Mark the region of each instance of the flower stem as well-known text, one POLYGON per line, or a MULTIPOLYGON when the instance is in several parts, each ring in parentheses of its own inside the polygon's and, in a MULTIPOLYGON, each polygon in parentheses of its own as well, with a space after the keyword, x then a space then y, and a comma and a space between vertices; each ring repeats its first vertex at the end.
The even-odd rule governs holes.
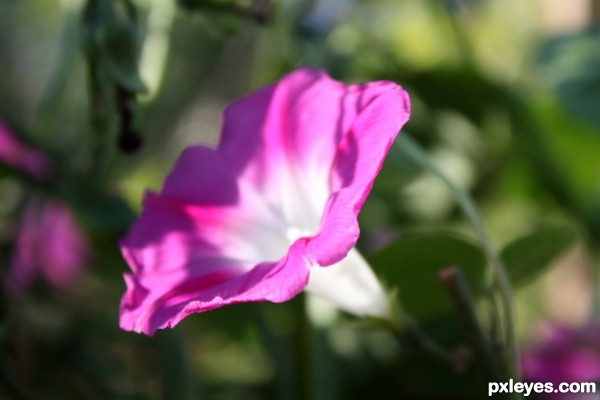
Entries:
MULTIPOLYGON (((410 329, 412 334, 418 341, 420 346, 434 356, 453 367, 456 365, 456 360, 453 354, 448 351, 440 344, 424 332, 420 325, 409 315, 405 315, 405 320, 407 325, 410 329)), ((398 337, 398 332, 395 332, 395 336, 398 337)))
POLYGON ((315 400, 315 390, 313 350, 314 346, 313 339, 313 329, 307 314, 305 295, 299 295, 283 306, 294 315, 294 325, 291 331, 282 332, 280 328, 276 328, 276 314, 271 315, 264 304, 255 309, 258 326, 267 350, 276 366, 275 385, 278 399, 285 400, 315 400))
POLYGON ((54 133, 57 129, 57 123, 62 121, 57 121, 58 110, 66 90, 69 86, 69 80, 72 76, 77 58, 79 46, 78 37, 78 22, 77 13, 80 11, 78 6, 71 5, 67 6, 63 5, 65 9, 66 22, 61 37, 58 52, 47 85, 44 89, 37 107, 32 131, 39 132, 54 133))
POLYGON ((455 267, 449 267, 440 271, 439 278, 448 291, 454 303, 466 335, 479 361, 487 372, 486 377, 491 381, 499 382, 502 378, 497 360, 494 353, 493 346, 490 341, 486 336, 477 312, 475 302, 466 282, 464 276, 459 268, 455 267))
POLYGON ((453 181, 431 157, 406 133, 399 136, 396 142, 407 156, 427 170, 432 172, 450 188, 461 208, 470 222, 475 233, 479 240, 491 268, 490 273, 490 279, 499 291, 504 313, 505 340, 507 351, 505 356, 510 376, 516 379, 521 378, 518 348, 516 341, 516 329, 514 319, 512 292, 505 266, 493 246, 487 232, 482 218, 475 203, 464 189, 453 181))
POLYGON ((308 315, 306 295, 302 295, 295 299, 296 305, 296 315, 298 323, 296 334, 297 338, 297 365, 298 387, 298 399, 315 400, 313 366, 312 367, 313 358, 312 327, 308 315))
POLYGON ((296 392, 294 387, 295 383, 294 365, 290 343, 274 328, 273 319, 267 314, 265 304, 257 304, 253 308, 259 331, 265 348, 270 355, 275 366, 276 373, 274 378, 275 388, 277 394, 277 398, 283 400, 295 400, 296 392))
POLYGON ((156 336, 156 342, 158 354, 160 361, 160 370, 162 381, 163 399, 176 399, 185 400, 197 398, 194 393, 194 386, 192 380, 184 345, 179 333, 175 330, 166 330, 159 332, 156 336))

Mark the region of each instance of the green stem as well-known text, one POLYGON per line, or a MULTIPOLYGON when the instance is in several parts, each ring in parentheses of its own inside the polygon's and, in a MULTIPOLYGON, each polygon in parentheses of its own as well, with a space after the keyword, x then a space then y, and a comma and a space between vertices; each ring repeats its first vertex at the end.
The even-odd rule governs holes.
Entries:
POLYGON ((188 363, 185 347, 179 334, 176 330, 165 330, 158 333, 155 338, 158 354, 160 361, 160 372, 162 380, 162 390, 164 399, 171 399, 184 400, 197 398, 194 394, 194 388, 188 363))
POLYGON ((297 333, 297 360, 298 392, 298 399, 305 400, 314 400, 315 396, 314 387, 314 377, 312 365, 313 357, 312 326, 308 316, 306 295, 300 295, 296 300, 296 317, 298 322, 297 333))
POLYGON ((55 132, 57 122, 57 110, 64 96, 65 89, 69 87, 68 83, 71 78, 79 48, 78 34, 79 30, 78 21, 76 13, 78 10, 69 9, 65 14, 66 21, 60 42, 60 46, 56 58, 56 62, 51 72, 48 83, 43 92, 37 108, 32 131, 37 132, 41 131, 48 132, 55 132))
POLYGON ((264 339, 264 343, 276 365, 276 385, 278 398, 284 400, 315 400, 316 394, 315 389, 315 380, 313 328, 308 318, 305 295, 299 295, 285 305, 294 316, 294 320, 297 324, 290 333, 284 333, 275 328, 275 316, 270 316, 262 305, 257 310, 256 316, 258 321, 258 326, 264 339))
POLYGON ((502 378, 493 347, 485 333, 478 315, 475 302, 466 282, 461 270, 455 267, 449 267, 442 270, 438 276, 448 291, 454 303, 466 336, 471 345, 479 362, 487 373, 485 377, 489 381, 500 381, 502 378))
POLYGON ((448 22, 454 38, 454 42, 458 47, 460 56, 464 65, 476 65, 471 48, 471 44, 468 36, 462 26, 465 22, 458 19, 464 19, 468 16, 466 10, 464 9, 459 12, 450 13, 447 6, 444 8, 444 2, 434 2, 433 5, 438 7, 438 9, 446 18, 448 22))
POLYGON ((600 269, 597 267, 600 267, 600 252, 596 251, 592 251, 591 255, 593 264, 596 267, 592 269, 593 283, 591 297, 592 302, 591 306, 591 310, 588 322, 590 326, 596 323, 600 318, 600 269))
POLYGON ((404 133, 398 137, 396 142, 409 157, 415 162, 433 173, 450 188, 461 208, 470 222, 475 233, 489 262, 491 268, 490 275, 499 290, 505 317, 505 338, 507 349, 507 363, 510 375, 518 380, 521 375, 518 348, 516 340, 516 327, 515 327, 511 285, 504 265, 492 244, 481 216, 476 205, 466 191, 452 180, 442 169, 408 134, 404 133))
POLYGON ((489 302, 490 316, 490 328, 491 342, 495 348, 500 348, 502 344, 501 332, 501 328, 500 323, 501 319, 499 313, 500 308, 497 302, 497 299, 492 292, 491 288, 488 288, 489 294, 488 292, 487 298, 489 302))
POLYGON ((271 356, 276 368, 275 381, 277 398, 283 400, 295 400, 296 393, 294 389, 295 378, 293 361, 291 355, 292 352, 288 341, 283 338, 281 334, 274 329, 272 319, 266 314, 264 304, 258 304, 254 309, 258 327, 262 337, 264 345, 271 356))
MULTIPOLYGON (((448 351, 440 344, 432 338, 425 332, 423 330, 416 320, 415 320, 408 314, 404 314, 405 323, 410 329, 412 334, 418 341, 420 346, 427 351, 444 362, 447 363, 453 367, 456 365, 456 359, 453 354, 448 351)), ((396 338, 400 332, 395 331, 396 338)))

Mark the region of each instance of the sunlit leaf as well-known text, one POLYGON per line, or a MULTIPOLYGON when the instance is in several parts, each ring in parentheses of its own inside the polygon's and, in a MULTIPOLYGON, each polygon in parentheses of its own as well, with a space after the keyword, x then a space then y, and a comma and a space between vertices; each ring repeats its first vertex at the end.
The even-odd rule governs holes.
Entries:
POLYGON ((511 282, 515 285, 522 285, 530 282, 541 273, 547 269, 557 258, 573 245, 576 239, 576 234, 572 229, 563 227, 547 227, 518 239, 511 243, 502 250, 501 256, 507 268, 511 282))

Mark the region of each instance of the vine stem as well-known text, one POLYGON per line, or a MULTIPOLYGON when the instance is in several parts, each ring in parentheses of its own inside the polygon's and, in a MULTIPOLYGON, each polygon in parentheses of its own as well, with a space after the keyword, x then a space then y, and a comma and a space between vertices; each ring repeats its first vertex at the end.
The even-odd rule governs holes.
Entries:
POLYGON ((497 358, 494 353, 493 345, 485 333, 478 315, 475 300, 469 289, 462 272, 459 268, 451 266, 441 270, 439 274, 439 278, 446 288, 454 304, 461 322, 464 332, 474 351, 484 371, 487 371, 487 375, 482 375, 493 379, 493 381, 498 381, 502 379, 497 358))
POLYGON ((495 250, 485 227, 483 219, 470 195, 459 185, 451 179, 435 161, 428 155, 424 149, 405 132, 398 137, 396 143, 408 157, 419 165, 432 172, 450 188, 478 238, 491 268, 490 273, 490 281, 498 288, 504 311, 505 341, 507 349, 506 358, 510 376, 519 380, 521 376, 519 354, 516 338, 516 330, 511 286, 504 264, 495 250))

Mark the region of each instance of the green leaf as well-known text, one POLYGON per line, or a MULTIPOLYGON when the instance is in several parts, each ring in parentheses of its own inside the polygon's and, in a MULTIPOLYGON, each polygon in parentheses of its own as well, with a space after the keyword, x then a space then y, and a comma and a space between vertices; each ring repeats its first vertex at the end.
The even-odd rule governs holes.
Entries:
MULTIPOLYGON (((539 149, 539 142, 543 141, 549 162, 554 163, 554 170, 545 166, 540 166, 539 174, 542 182, 548 181, 567 192, 561 196, 568 195, 567 199, 571 202, 570 208, 575 208, 576 213, 587 221, 588 225, 596 226, 595 231, 599 233, 600 219, 594 218, 597 214, 600 204, 600 186, 597 172, 600 168, 600 135, 590 126, 582 122, 564 110, 555 99, 541 99, 534 103, 532 108, 533 115, 540 123, 540 128, 539 138, 532 138, 532 145, 539 149)), ((546 184, 554 192, 558 189, 546 184)))
POLYGON ((104 53, 105 61, 109 72, 114 80, 123 87, 133 92, 140 93, 146 90, 145 86, 140 77, 137 66, 137 51, 136 34, 134 26, 121 22, 112 22, 106 26, 101 35, 101 43, 104 53))
POLYGON ((445 233, 430 233, 405 236, 394 242, 382 250, 369 257, 369 261, 383 282, 389 286, 399 288, 399 299, 402 305, 402 309, 420 320, 429 319, 440 316, 452 310, 454 306, 447 292, 438 278, 439 271, 452 265, 461 268, 475 297, 482 293, 484 286, 485 267, 486 263, 484 253, 475 242, 466 237, 458 235, 445 233))
POLYGON ((543 47, 540 61, 546 76, 555 90, 558 97, 567 110, 579 118, 592 124, 596 127, 596 133, 600 133, 600 115, 598 111, 598 103, 600 99, 600 27, 594 27, 585 31, 549 40, 543 47))
POLYGON ((556 258, 573 245, 576 239, 576 234, 572 229, 564 227, 546 227, 514 241, 504 248, 501 253, 501 257, 506 265, 511 282, 516 286, 523 285, 530 282, 549 266, 556 258))

